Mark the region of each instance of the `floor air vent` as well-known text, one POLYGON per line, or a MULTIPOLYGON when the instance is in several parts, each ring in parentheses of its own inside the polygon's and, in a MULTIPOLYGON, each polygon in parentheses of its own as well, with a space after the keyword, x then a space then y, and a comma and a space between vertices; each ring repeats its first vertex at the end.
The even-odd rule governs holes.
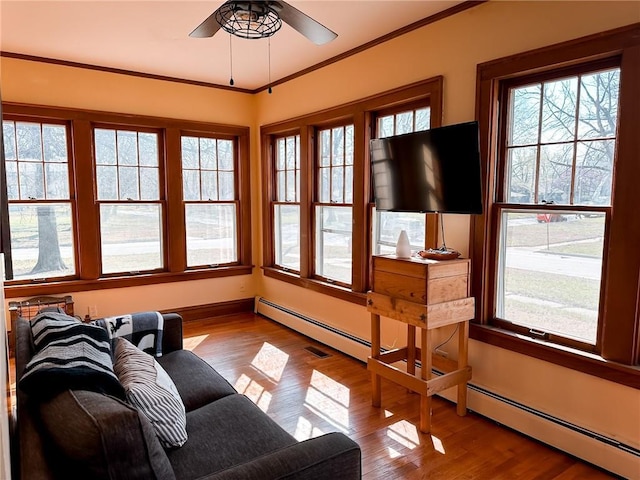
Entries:
POLYGON ((305 347, 305 349, 314 355, 320 358, 325 358, 331 356, 331 355, 315 347, 311 346, 307 347, 305 347))

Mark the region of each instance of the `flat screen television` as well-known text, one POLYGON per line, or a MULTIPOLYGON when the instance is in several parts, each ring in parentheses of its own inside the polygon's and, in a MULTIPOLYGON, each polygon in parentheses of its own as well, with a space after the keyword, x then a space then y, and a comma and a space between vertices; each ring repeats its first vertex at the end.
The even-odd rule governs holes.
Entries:
POLYGON ((371 170, 376 208, 382 211, 413 212, 428 212, 474 214, 482 213, 481 179, 478 123, 475 121, 379 139, 371 139, 370 144, 371 170))

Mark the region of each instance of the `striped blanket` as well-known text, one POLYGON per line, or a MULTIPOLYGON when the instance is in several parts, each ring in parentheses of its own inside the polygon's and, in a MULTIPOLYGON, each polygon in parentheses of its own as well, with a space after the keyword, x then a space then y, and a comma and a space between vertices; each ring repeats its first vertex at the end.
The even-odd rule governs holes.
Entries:
POLYGON ((36 315, 30 322, 33 341, 36 352, 27 365, 19 382, 19 387, 29 394, 41 397, 50 397, 67 389, 86 390, 111 394, 124 399, 124 391, 112 369, 111 350, 108 336, 104 330, 93 325, 81 323, 76 318, 60 313, 46 312, 36 315))
POLYGON ((141 312, 99 319, 92 322, 106 330, 110 338, 112 347, 115 345, 113 339, 119 337, 124 338, 143 351, 153 356, 158 357, 162 356, 163 322, 163 316, 158 312, 148 311, 150 312, 141 312))

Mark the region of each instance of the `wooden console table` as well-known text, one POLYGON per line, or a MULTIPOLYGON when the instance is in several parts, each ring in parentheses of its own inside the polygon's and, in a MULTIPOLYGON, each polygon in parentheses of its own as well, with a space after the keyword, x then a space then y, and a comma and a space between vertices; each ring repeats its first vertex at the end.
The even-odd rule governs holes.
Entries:
POLYGON ((463 417, 466 413, 467 382, 471 377, 471 368, 468 364, 468 343, 469 321, 474 315, 475 305, 474 298, 469 296, 469 279, 470 259, 439 261, 416 258, 400 259, 393 255, 373 256, 373 290, 367 294, 367 308, 371 313, 371 355, 368 359, 368 367, 372 375, 372 404, 377 407, 381 406, 381 376, 421 395, 420 416, 420 430, 427 434, 431 429, 431 395, 457 385, 457 414, 463 417), (456 361, 431 353, 431 331, 449 325, 458 325, 458 360, 456 361), (407 346, 381 353, 380 324, 381 315, 407 324, 407 346), (406 371, 391 365, 404 359, 407 363, 406 371), (446 373, 440 376, 431 378, 432 366, 446 373), (421 362, 421 377, 416 376, 415 362, 418 357, 421 362), (416 328, 422 329, 420 347, 416 347, 416 328))

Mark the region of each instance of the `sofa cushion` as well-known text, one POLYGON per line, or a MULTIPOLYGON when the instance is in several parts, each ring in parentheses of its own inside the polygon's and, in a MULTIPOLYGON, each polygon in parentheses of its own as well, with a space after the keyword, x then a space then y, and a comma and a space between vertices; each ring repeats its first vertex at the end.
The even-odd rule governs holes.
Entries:
POLYGON ((162 445, 167 448, 180 447, 187 441, 186 420, 185 408, 178 392, 173 382, 169 376, 153 357, 139 349, 124 338, 115 338, 114 370, 126 392, 127 400, 149 419, 162 445))
POLYGON ((40 418, 48 436, 62 455, 64 460, 56 463, 65 466, 64 478, 112 479, 116 478, 141 479, 175 480, 175 476, 165 453, 148 421, 135 409, 116 398, 93 392, 68 390, 47 401, 40 403, 39 408, 40 418))
POLYGON ((193 411, 187 413, 187 430, 190 438, 182 448, 168 451, 167 455, 177 477, 184 480, 195 479, 251 460, 257 457, 297 443, 296 439, 290 435, 275 423, 269 416, 264 413, 244 395, 236 394, 227 396, 193 411))
POLYGON ((48 312, 36 315, 30 324, 34 345, 36 352, 26 366, 18 386, 31 395, 43 398, 49 398, 67 389, 78 390, 87 390, 109 394, 124 398, 122 387, 113 371, 110 346, 107 334, 102 328, 82 323, 71 317, 57 313, 48 312))
POLYGON ((194 410, 228 395, 237 393, 235 389, 216 371, 205 361, 190 351, 186 350, 179 350, 165 355, 157 360, 173 380, 180 394, 187 412, 194 410))

